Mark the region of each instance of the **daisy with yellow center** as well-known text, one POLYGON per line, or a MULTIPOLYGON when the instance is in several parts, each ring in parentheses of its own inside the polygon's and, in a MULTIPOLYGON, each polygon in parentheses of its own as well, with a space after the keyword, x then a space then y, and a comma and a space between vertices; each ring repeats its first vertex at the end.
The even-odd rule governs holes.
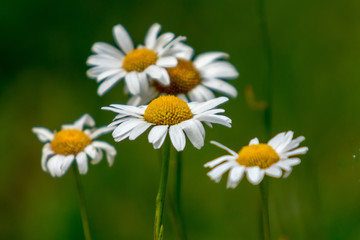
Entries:
POLYGON ((217 113, 223 113, 224 109, 216 109, 217 106, 229 100, 225 97, 221 97, 200 103, 196 102, 188 103, 177 97, 173 96, 162 96, 153 100, 150 104, 137 107, 133 106, 118 104, 113 104, 108 107, 104 107, 101 109, 112 111, 118 114, 109 126, 110 127, 116 126, 112 134, 117 143, 127 138, 134 140, 152 126, 153 126, 148 136, 149 143, 152 143, 155 149, 160 148, 163 144, 168 132, 172 143, 177 151, 181 151, 185 148, 186 142, 185 133, 192 144, 199 149, 204 145, 205 131, 202 121, 210 126, 213 122, 227 127, 231 127, 231 119, 217 113))
POLYGON ((150 78, 166 86, 170 83, 169 75, 165 68, 175 67, 178 64, 175 55, 187 50, 179 45, 174 49, 174 44, 187 39, 184 37, 177 37, 176 39, 174 34, 169 32, 158 36, 161 28, 159 24, 155 23, 149 29, 145 38, 145 46, 138 46, 135 50, 131 37, 122 25, 116 25, 113 29, 113 33, 116 43, 120 49, 117 48, 107 43, 98 42, 93 45, 92 50, 94 54, 88 58, 87 63, 91 68, 87 71, 87 75, 91 78, 95 79, 99 83, 98 92, 100 96, 104 94, 121 80, 125 78, 125 84, 128 91, 133 95, 137 95, 148 90, 149 86, 148 78, 150 78))
POLYGON ((62 126, 62 130, 58 132, 52 132, 46 128, 38 127, 33 128, 32 130, 37 136, 41 142, 45 143, 42 152, 41 164, 43 171, 50 173, 52 177, 60 177, 65 174, 75 160, 78 166, 79 172, 81 174, 86 174, 88 170, 88 157, 92 158, 91 163, 96 164, 100 162, 103 157, 103 151, 106 153, 107 159, 110 166, 113 164, 116 151, 114 147, 107 143, 102 141, 93 140, 104 134, 111 132, 114 129, 108 127, 94 128, 95 122, 91 116, 87 114, 85 114, 72 124, 66 124, 62 126), (83 130, 84 126, 93 127, 90 129, 83 130))
POLYGON ((255 138, 250 141, 249 146, 245 146, 237 153, 221 144, 213 141, 211 143, 229 152, 230 154, 218 158, 205 164, 205 167, 213 168, 207 175, 216 182, 220 181, 223 174, 229 170, 227 188, 235 188, 246 173, 249 182, 255 185, 259 184, 263 179, 265 174, 272 177, 279 178, 283 175, 283 171, 285 170, 284 177, 287 177, 291 172, 293 166, 300 164, 301 160, 298 158, 290 158, 295 155, 304 154, 308 151, 308 147, 303 147, 297 148, 301 142, 305 140, 305 137, 301 136, 293 140, 293 131, 289 131, 278 134, 267 143, 259 143, 259 139, 255 138))
MULTIPOLYGON (((170 77, 170 85, 163 85, 162 83, 154 81, 149 91, 145 94, 130 97, 128 104, 135 105, 143 104, 147 103, 159 95, 174 95, 186 101, 190 100, 200 102, 206 101, 215 98, 214 91, 231 97, 237 97, 237 90, 225 80, 237 78, 239 74, 233 65, 223 59, 229 58, 228 54, 221 52, 211 52, 200 54, 191 62, 192 51, 187 50, 185 54, 177 54, 178 62, 178 66, 166 69, 170 77)), ((182 44, 175 44, 175 47, 180 46, 184 50, 186 45, 181 43, 182 44)))

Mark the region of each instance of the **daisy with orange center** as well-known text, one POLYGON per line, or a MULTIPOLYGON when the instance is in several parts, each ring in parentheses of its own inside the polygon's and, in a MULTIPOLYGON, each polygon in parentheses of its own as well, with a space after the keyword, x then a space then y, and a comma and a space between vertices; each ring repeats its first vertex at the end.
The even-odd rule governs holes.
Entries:
POLYGON ((293 166, 300 164, 301 160, 298 158, 290 158, 295 155, 304 154, 308 151, 308 147, 303 147, 297 148, 301 142, 305 140, 305 137, 301 136, 293 140, 293 131, 289 131, 278 134, 267 143, 259 143, 259 139, 255 138, 250 141, 249 146, 245 146, 237 153, 221 144, 214 141, 210 142, 230 153, 229 155, 222 156, 205 164, 205 167, 213 168, 208 174, 209 177, 216 182, 220 182, 222 175, 229 170, 227 188, 235 188, 246 173, 249 182, 255 185, 259 184, 263 179, 265 174, 266 175, 277 178, 281 177, 285 171, 284 177, 287 177, 291 172, 293 166))
POLYGON ((213 122, 227 127, 231 127, 231 119, 225 116, 219 115, 217 113, 223 113, 224 109, 218 109, 215 107, 229 100, 225 97, 221 97, 201 103, 197 102, 188 103, 175 96, 162 96, 153 100, 150 104, 137 107, 133 106, 118 104, 113 104, 108 107, 104 107, 101 109, 112 111, 118 114, 108 127, 116 127, 112 134, 117 143, 127 138, 134 140, 152 126, 152 128, 148 136, 149 143, 152 143, 155 149, 160 148, 164 142, 168 132, 172 143, 177 151, 181 151, 185 148, 186 142, 185 133, 194 146, 199 149, 204 145, 205 131, 202 121, 210 126, 213 122))
MULTIPOLYGON (((178 66, 166 69, 170 77, 170 85, 165 85, 159 82, 154 81, 149 91, 145 94, 141 94, 137 96, 132 96, 129 101, 128 104, 134 105, 145 104, 147 103, 159 95, 174 95, 186 101, 192 101, 203 102, 215 98, 214 91, 231 97, 237 97, 237 90, 225 80, 237 78, 239 74, 233 65, 223 59, 229 58, 228 54, 221 52, 211 52, 200 54, 192 61, 190 60, 193 52, 187 52, 187 55, 177 56, 178 60, 178 66)), ((175 43, 175 47, 179 45, 175 43)))
POLYGON ((72 124, 66 124, 62 126, 62 130, 58 132, 52 132, 46 128, 38 127, 33 128, 32 130, 37 136, 41 142, 45 143, 45 144, 42 150, 41 164, 43 171, 50 173, 52 177, 60 177, 64 175, 70 167, 73 162, 76 161, 80 174, 86 174, 88 170, 88 157, 92 158, 91 163, 96 164, 100 162, 103 157, 103 151, 106 153, 108 162, 110 166, 113 164, 116 153, 115 148, 106 142, 93 140, 102 135, 110 132, 114 129, 108 127, 94 128, 95 123, 93 119, 90 115, 86 114, 72 124), (84 126, 92 127, 92 129, 83 130, 84 126))
POLYGON ((188 46, 180 44, 175 49, 174 44, 187 39, 184 37, 177 37, 176 39, 174 34, 169 32, 158 36, 161 28, 159 24, 155 23, 149 29, 145 38, 145 46, 139 46, 134 49, 133 41, 128 33, 122 25, 116 25, 113 29, 113 34, 119 49, 107 43, 99 42, 95 43, 92 48, 94 54, 88 58, 87 63, 91 68, 87 71, 87 75, 91 78, 95 79, 99 83, 98 92, 100 96, 104 94, 119 82, 120 80, 125 79, 126 88, 131 94, 136 95, 147 91, 149 87, 149 78, 160 83, 165 86, 168 86, 170 82, 169 75, 166 69, 177 66, 177 60, 176 56, 183 56, 182 52, 187 52, 188 46))

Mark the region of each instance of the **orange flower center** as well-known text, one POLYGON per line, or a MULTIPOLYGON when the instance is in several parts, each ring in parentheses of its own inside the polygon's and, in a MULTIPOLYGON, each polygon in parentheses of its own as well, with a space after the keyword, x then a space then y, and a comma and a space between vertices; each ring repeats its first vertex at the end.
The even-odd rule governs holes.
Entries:
POLYGON ((181 93, 185 94, 192 89, 201 82, 201 77, 191 61, 187 61, 178 59, 178 65, 175 67, 167 69, 170 77, 170 86, 164 86, 158 83, 159 82, 154 82, 154 85, 159 92, 168 94, 172 95, 176 95, 181 93))
POLYGON ((51 147, 54 152, 58 154, 64 155, 68 155, 73 154, 75 155, 84 150, 84 148, 92 142, 88 135, 87 135, 82 131, 74 129, 66 129, 58 132, 55 136, 51 143, 51 147))
POLYGON ((247 167, 252 167, 257 166, 263 169, 265 169, 269 167, 280 160, 280 158, 276 151, 270 146, 269 145, 260 143, 261 144, 256 144, 243 147, 238 153, 238 157, 236 161, 241 165, 243 165, 247 167))
POLYGON ((133 50, 125 56, 124 60, 123 61, 123 68, 128 72, 134 71, 141 72, 151 65, 155 64, 157 59, 157 56, 155 52, 151 50, 144 48, 140 48, 142 49, 137 49, 133 50))
POLYGON ((174 125, 184 121, 192 118, 192 113, 186 102, 177 97, 173 96, 160 96, 152 101, 148 106, 145 111, 144 115, 144 119, 148 122, 153 123, 157 125, 174 125))

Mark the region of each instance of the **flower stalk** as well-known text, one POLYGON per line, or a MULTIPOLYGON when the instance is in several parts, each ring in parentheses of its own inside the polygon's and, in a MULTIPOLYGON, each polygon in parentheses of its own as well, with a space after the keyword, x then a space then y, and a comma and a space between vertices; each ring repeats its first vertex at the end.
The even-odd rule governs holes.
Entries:
POLYGON ((176 216, 176 222, 178 230, 179 235, 179 239, 183 240, 187 240, 186 234, 184 221, 182 213, 181 204, 181 196, 182 176, 182 152, 177 152, 176 158, 176 162, 175 166, 176 170, 175 175, 175 186, 174 197, 176 216))
POLYGON ((85 202, 85 197, 79 173, 77 169, 73 166, 74 175, 76 183, 78 193, 79 197, 80 210, 81 214, 82 221, 84 234, 86 240, 91 240, 91 237, 89 224, 86 207, 85 202))
POLYGON ((165 141, 164 158, 162 159, 162 163, 160 181, 159 187, 156 200, 155 225, 154 223, 154 239, 157 240, 161 240, 163 235, 163 217, 164 205, 166 193, 166 189, 168 177, 169 168, 170 150, 170 143, 169 139, 166 139, 165 141))

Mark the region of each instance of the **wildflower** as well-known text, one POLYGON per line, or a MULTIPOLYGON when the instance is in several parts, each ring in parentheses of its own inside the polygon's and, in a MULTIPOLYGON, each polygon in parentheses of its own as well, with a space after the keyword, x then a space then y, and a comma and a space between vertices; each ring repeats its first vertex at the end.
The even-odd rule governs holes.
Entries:
POLYGON ((32 130, 37 136, 41 142, 45 143, 42 150, 41 164, 43 171, 50 173, 52 177, 60 177, 64 175, 70 167, 74 160, 77 162, 78 167, 80 174, 86 174, 88 170, 88 156, 92 159, 91 164, 98 164, 103 157, 103 150, 106 154, 108 163, 110 166, 113 164, 116 151, 114 147, 107 143, 102 141, 93 140, 104 134, 111 132, 113 129, 108 127, 94 128, 95 122, 91 116, 87 114, 85 114, 72 124, 66 124, 62 126, 62 130, 58 132, 54 131, 54 132, 42 127, 34 127, 32 130), (84 126, 93 127, 90 129, 83 130, 84 126))
POLYGON ((108 127, 116 126, 112 134, 115 140, 119 142, 127 138, 134 140, 152 126, 153 126, 148 136, 148 139, 155 149, 159 149, 162 145, 166 137, 168 132, 172 143, 177 151, 182 151, 186 144, 185 134, 196 148, 200 149, 204 145, 205 131, 201 121, 211 126, 212 123, 223 125, 227 127, 231 127, 231 119, 222 115, 216 115, 219 113, 224 113, 224 109, 216 109, 217 106, 229 100, 225 97, 221 97, 201 103, 195 102, 188 103, 175 96, 160 96, 152 101, 149 105, 145 105, 137 107, 133 106, 118 104, 113 104, 108 107, 103 107, 102 109, 119 113, 108 127))
MULTIPOLYGON (((228 62, 223 60, 229 57, 228 54, 221 52, 209 52, 198 55, 192 62, 191 59, 192 51, 186 50, 188 54, 180 56, 178 54, 178 66, 166 69, 170 77, 170 85, 164 85, 160 82, 153 82, 152 86, 146 94, 131 97, 128 103, 132 105, 146 104, 157 96, 160 95, 174 95, 186 101, 190 100, 200 102, 210 100, 216 97, 215 96, 214 91, 231 97, 237 97, 237 90, 225 80, 234 79, 239 75, 234 66, 228 62)), ((183 45, 182 49, 185 49, 186 45, 183 45)))
POLYGON ((181 36, 175 38, 175 34, 168 32, 158 36, 159 32, 161 28, 160 24, 155 23, 149 29, 145 38, 145 46, 134 47, 131 37, 123 26, 119 24, 113 27, 113 33, 116 43, 120 49, 117 48, 107 43, 98 42, 93 45, 92 50, 94 54, 88 58, 87 63, 91 67, 87 72, 88 77, 95 79, 100 84, 97 91, 100 96, 104 94, 121 80, 124 78, 126 87, 131 94, 135 95, 148 90, 149 86, 148 77, 165 86, 169 85, 170 81, 166 68, 175 67, 178 62, 175 56, 185 50, 184 45, 179 45, 173 49, 174 44, 187 39, 181 36))
POLYGON ((245 146, 237 153, 234 151, 217 142, 213 141, 211 143, 229 152, 231 154, 229 155, 222 156, 205 164, 205 167, 213 168, 207 175, 216 182, 220 181, 223 174, 229 170, 227 188, 235 188, 246 173, 249 182, 255 185, 260 183, 264 177, 265 174, 272 177, 278 178, 282 176, 284 170, 284 177, 287 177, 291 172, 293 166, 300 164, 301 160, 298 158, 289 158, 295 155, 304 154, 308 151, 308 147, 303 147, 297 148, 301 142, 305 140, 305 137, 301 136, 293 140, 293 131, 289 131, 278 134, 267 143, 259 143, 259 139, 255 138, 250 141, 249 146, 245 146))

